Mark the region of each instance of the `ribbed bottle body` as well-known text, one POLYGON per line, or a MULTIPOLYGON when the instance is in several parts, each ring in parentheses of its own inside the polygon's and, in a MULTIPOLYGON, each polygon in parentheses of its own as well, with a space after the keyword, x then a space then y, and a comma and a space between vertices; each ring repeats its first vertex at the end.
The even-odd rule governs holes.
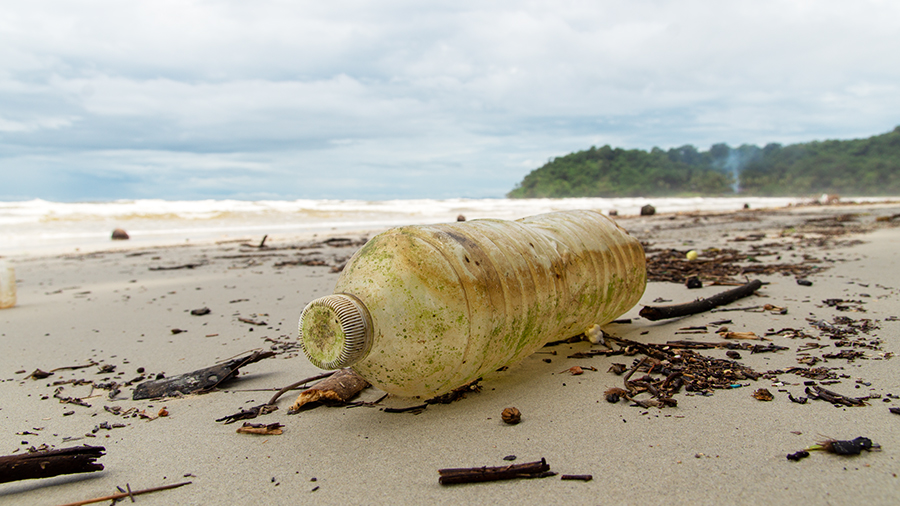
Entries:
POLYGON ((462 223, 394 228, 373 238, 350 260, 336 283, 335 292, 355 295, 367 308, 373 324, 373 339, 368 356, 351 366, 374 385, 393 394, 405 396, 437 396, 498 368, 518 362, 548 342, 581 334, 589 324, 606 324, 638 303, 646 283, 645 255, 639 242, 598 211, 570 211, 546 214, 515 221, 477 220, 462 223))
POLYGON ((17 302, 15 271, 13 267, 6 260, 0 260, 0 309, 13 307, 17 302))

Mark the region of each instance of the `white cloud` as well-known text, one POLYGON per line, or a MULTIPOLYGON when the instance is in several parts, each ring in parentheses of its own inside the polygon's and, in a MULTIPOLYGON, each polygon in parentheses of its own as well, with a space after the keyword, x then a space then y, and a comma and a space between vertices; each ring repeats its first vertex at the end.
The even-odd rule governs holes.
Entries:
MULTIPOLYGON (((636 147, 784 142, 871 135, 889 130, 900 121, 900 69, 891 63, 900 50, 896 27, 900 5, 894 2, 661 0, 640 2, 387 2, 173 1, 22 2, 6 8, 0 25, 0 163, 3 171, 32 167, 45 176, 54 170, 95 182, 92 189, 109 182, 107 199, 175 188, 184 195, 235 191, 304 196, 368 197, 500 196, 545 159, 596 144, 636 147), (230 174, 217 182, 203 179, 211 169, 230 174), (286 173, 304 184, 284 184, 286 173), (333 174, 347 179, 343 191, 333 174)), ((45 194, 38 180, 21 179, 22 195, 63 199, 79 198, 73 193, 45 194)))

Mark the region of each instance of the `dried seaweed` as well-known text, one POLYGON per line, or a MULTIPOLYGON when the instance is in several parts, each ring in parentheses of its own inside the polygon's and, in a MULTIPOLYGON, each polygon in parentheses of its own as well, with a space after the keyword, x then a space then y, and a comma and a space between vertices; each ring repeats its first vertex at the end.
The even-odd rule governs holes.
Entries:
POLYGON ((665 250, 655 249, 645 246, 647 257, 647 269, 648 281, 670 282, 684 284, 688 278, 695 277, 714 284, 743 284, 739 277, 751 274, 778 274, 804 277, 823 270, 808 260, 798 264, 776 263, 758 263, 758 257, 776 254, 772 252, 758 251, 751 254, 742 253, 735 249, 724 249, 712 248, 701 251, 697 260, 687 260, 686 255, 688 250, 667 249, 665 250))

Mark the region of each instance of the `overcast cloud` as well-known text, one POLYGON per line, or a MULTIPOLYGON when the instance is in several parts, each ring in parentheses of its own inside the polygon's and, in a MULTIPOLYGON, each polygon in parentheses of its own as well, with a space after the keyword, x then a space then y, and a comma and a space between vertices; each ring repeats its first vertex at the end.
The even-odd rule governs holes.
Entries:
POLYGON ((199 199, 400 198, 501 197, 548 158, 597 145, 634 148, 755 144, 866 137, 889 131, 900 123, 900 2, 871 0, 673 1, 354 1, 68 1, 1 2, 0 30, 0 199, 103 200, 126 198, 199 199))

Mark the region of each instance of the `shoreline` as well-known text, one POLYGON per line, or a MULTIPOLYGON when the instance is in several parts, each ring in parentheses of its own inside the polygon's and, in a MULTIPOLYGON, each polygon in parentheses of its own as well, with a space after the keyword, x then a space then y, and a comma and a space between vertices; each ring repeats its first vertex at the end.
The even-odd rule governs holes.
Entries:
MULTIPOLYGON (((91 241, 75 245, 42 246, 38 250, 28 251, 19 250, 0 254, 0 258, 15 260, 33 257, 74 256, 89 254, 128 252, 139 250, 166 248, 223 246, 234 243, 258 243, 263 237, 267 237, 267 244, 277 243, 286 244, 301 242, 309 242, 342 236, 369 237, 388 229, 392 226, 334 228, 327 230, 319 230, 279 233, 276 228, 257 225, 258 233, 248 233, 237 236, 219 235, 212 237, 209 233, 197 230, 201 237, 177 239, 173 238, 133 237, 126 240, 113 240, 108 237, 102 241, 91 241)), ((764 207, 744 209, 715 210, 694 210, 663 212, 656 212, 655 217, 688 216, 709 217, 739 213, 777 212, 817 212, 821 210, 854 207, 872 208, 893 207, 900 204, 900 200, 885 200, 876 202, 840 202, 829 204, 810 202, 778 207, 764 207)), ((638 214, 621 214, 610 218, 625 223, 646 218, 638 214)), ((420 224, 413 221, 404 224, 420 224)), ((446 222, 452 221, 449 217, 446 222)))
MULTIPOLYGON (((582 208, 595 209, 605 213, 617 209, 622 217, 638 215, 642 204, 656 205, 658 213, 690 212, 698 208, 710 212, 738 211, 746 203, 753 209, 774 208, 787 205, 806 206, 812 201, 798 198, 729 198, 599 199, 532 199, 523 201, 510 199, 433 201, 345 202, 312 201, 292 202, 251 202, 239 203, 224 201, 190 202, 147 202, 92 204, 67 204, 45 203, 41 206, 20 208, 0 206, 0 255, 13 256, 84 252, 123 247, 199 244, 267 235, 287 238, 321 236, 345 233, 359 233, 410 224, 424 224, 456 221, 458 214, 473 219, 485 218, 514 219, 552 211, 582 208), (117 228, 124 229, 131 237, 127 245, 113 245, 109 235, 117 228)), ((884 202, 891 197, 848 197, 845 202, 884 202)))
MULTIPOLYGON (((787 310, 721 311, 654 323, 638 317, 640 306, 685 302, 725 290, 708 282, 690 291, 682 283, 651 281, 639 305, 603 330, 624 339, 657 345, 677 340, 722 341, 717 327, 756 334, 788 349, 764 354, 739 351, 741 364, 761 372, 826 366, 836 377, 817 381, 789 373, 740 382, 744 386, 703 394, 681 391, 677 407, 643 408, 605 401, 604 390, 622 386, 622 377, 606 371, 616 362, 629 366, 641 355, 574 358, 568 356, 604 348, 583 341, 544 349, 508 370, 483 378, 481 390, 453 403, 432 405, 418 414, 381 412, 382 407, 404 408, 421 401, 390 397, 376 406, 321 407, 292 416, 285 413, 295 394, 283 395, 277 411, 249 422, 285 424, 283 436, 235 434, 236 426, 214 422, 220 417, 267 401, 274 389, 318 373, 296 350, 296 319, 307 301, 330 292, 338 274, 332 271, 360 245, 343 243, 301 249, 301 242, 272 237, 271 248, 242 247, 239 242, 115 250, 63 255, 12 257, 19 280, 19 306, 0 311, 0 336, 7 352, 0 359, 0 414, 5 420, 0 455, 46 444, 58 448, 87 444, 106 447, 103 472, 0 484, 0 504, 57 504, 110 494, 128 482, 133 490, 191 480, 190 486, 140 497, 144 504, 228 504, 236 497, 265 497, 270 504, 422 503, 575 504, 662 502, 669 504, 749 503, 794 504, 798 502, 891 504, 900 492, 900 442, 891 408, 900 405, 900 384, 893 355, 900 352, 899 220, 877 221, 900 213, 900 204, 889 203, 619 217, 616 221, 647 245, 649 257, 697 249, 708 266, 735 267, 731 278, 758 277, 766 283, 756 296, 733 303, 725 309, 769 305, 787 310), (110 391, 74 381, 125 382, 140 374, 170 376, 202 368, 255 349, 274 350, 277 356, 242 368, 238 379, 214 393, 148 401, 132 401, 130 385, 110 400, 110 391), (546 459, 553 472, 594 475, 592 482, 562 482, 558 477, 443 487, 438 484, 438 468, 504 465, 509 454, 519 463, 546 459), (882 446, 881 452, 844 457, 816 452, 798 463, 784 456, 814 443, 823 435, 840 439, 866 436, 882 446), (849 397, 872 396, 863 407, 835 407, 825 401, 791 402, 787 396, 805 396, 808 380, 849 397), (857 323, 857 334, 841 347, 816 321, 847 329, 853 325, 834 323, 842 317, 857 323), (807 276, 813 286, 798 285, 788 265, 823 267, 807 276), (44 380, 26 379, 31 372, 89 363, 98 363, 86 369, 60 370, 44 380), (502 409, 513 406, 522 411, 522 423, 510 427, 499 420, 502 409), (165 405, 168 416, 149 419, 120 415, 132 408, 155 415, 165 405), (767 403, 750 396, 758 388, 767 388, 775 397, 767 403), (846 349, 862 352, 855 359, 823 357, 846 349), (60 403, 59 397, 83 398, 90 407, 60 403), (595 368, 575 377, 566 371, 575 365, 595 368), (877 324, 864 333, 858 323, 867 318, 877 324), (706 333, 682 334, 684 328, 704 326, 706 333), (209 315, 193 316, 191 309, 210 308, 209 315), (794 329, 809 337, 788 336, 782 329, 794 329), (741 260, 729 261, 724 253, 734 250, 741 260), (194 264, 194 268, 150 270, 194 264), (103 364, 116 367, 101 374, 103 364)), ((700 354, 726 360, 725 348, 699 350, 700 354)), ((382 394, 368 388, 359 400, 375 402, 382 394)))

